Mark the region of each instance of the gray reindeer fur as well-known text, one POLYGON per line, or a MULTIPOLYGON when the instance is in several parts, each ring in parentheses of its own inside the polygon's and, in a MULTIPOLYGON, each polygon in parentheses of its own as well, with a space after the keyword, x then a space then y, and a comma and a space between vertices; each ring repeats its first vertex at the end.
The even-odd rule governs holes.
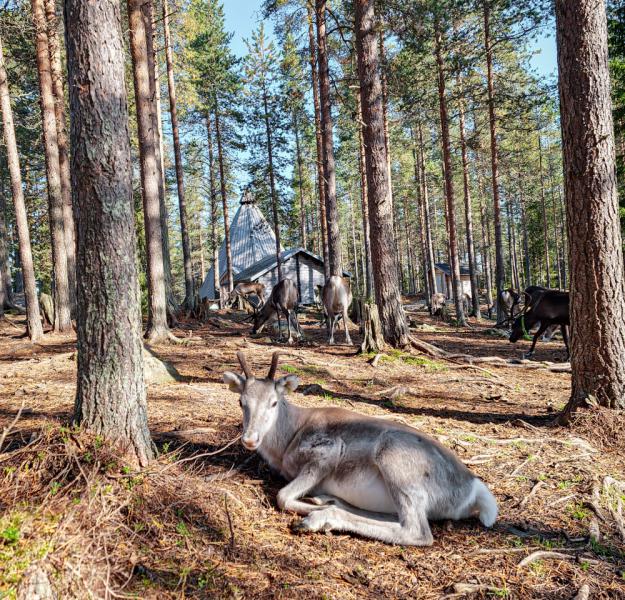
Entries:
POLYGON ((339 276, 331 276, 323 287, 322 294, 322 300, 327 317, 328 339, 329 344, 334 344, 334 330, 338 319, 342 314, 345 331, 347 345, 352 344, 348 328, 348 311, 349 307, 352 302, 352 295, 349 281, 339 276))
POLYGON ((491 527, 497 518, 497 504, 489 489, 447 448, 410 426, 388 420, 367 416, 339 408, 305 408, 289 403, 285 396, 288 391, 294 391, 299 384, 298 378, 292 375, 273 380, 280 353, 274 353, 268 377, 263 379, 254 378, 242 352, 238 356, 245 375, 227 372, 222 376, 232 391, 239 393, 243 416, 242 444, 250 450, 257 450, 265 460, 289 482, 278 494, 277 502, 280 508, 304 516, 295 526, 299 531, 345 531, 393 544, 423 546, 432 544, 433 540, 428 520, 462 519, 477 515, 484 526, 491 527))

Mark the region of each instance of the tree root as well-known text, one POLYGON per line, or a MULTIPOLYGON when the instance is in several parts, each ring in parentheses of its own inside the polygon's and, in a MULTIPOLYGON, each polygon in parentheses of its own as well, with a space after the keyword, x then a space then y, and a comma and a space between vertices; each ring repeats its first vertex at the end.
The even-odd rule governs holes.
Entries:
MULTIPOLYGON (((467 354, 457 353, 451 353, 441 349, 436 346, 410 336, 410 342, 412 347, 425 354, 435 358, 447 360, 451 362, 458 361, 462 361, 468 363, 467 368, 472 367, 479 370, 476 364, 489 364, 496 366, 511 368, 521 368, 533 370, 544 369, 558 373, 571 373, 570 363, 557 364, 548 361, 544 361, 539 363, 530 361, 525 359, 521 360, 517 359, 505 359, 501 357, 494 356, 484 357, 475 357, 467 354)), ((482 369, 492 376, 496 376, 492 373, 484 369, 482 369)))

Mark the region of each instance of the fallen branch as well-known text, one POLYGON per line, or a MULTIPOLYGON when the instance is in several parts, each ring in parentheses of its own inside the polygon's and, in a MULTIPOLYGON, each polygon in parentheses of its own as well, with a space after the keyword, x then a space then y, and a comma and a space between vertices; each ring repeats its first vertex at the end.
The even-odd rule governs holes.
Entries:
MULTIPOLYGON (((576 554, 564 554, 563 552, 545 551, 536 551, 524 558, 517 566, 517 568, 525 567, 539 560, 549 559, 570 560, 578 561, 580 557, 576 554)), ((584 562, 595 564, 600 564, 602 561, 592 559, 584 557, 584 562)))
POLYGON ((590 596, 590 588, 588 584, 584 584, 580 589, 574 599, 575 600, 588 600, 590 596))
POLYGON ((6 438, 9 433, 17 423, 23 411, 25 405, 26 399, 23 399, 22 403, 19 409, 14 418, 8 426, 4 428, 0 437, 0 452, 1 452, 3 444, 6 438))
POLYGON ((530 498, 534 496, 540 488, 546 485, 544 481, 538 481, 532 488, 530 492, 519 502, 517 506, 519 507, 523 507, 528 502, 530 498))

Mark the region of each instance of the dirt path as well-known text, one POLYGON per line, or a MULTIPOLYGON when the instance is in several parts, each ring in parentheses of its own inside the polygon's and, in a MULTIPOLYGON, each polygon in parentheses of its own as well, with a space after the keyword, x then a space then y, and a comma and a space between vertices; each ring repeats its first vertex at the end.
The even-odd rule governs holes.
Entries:
MULTIPOLYGON (((214 452, 239 435, 240 415, 237 399, 221 382, 222 371, 238 368, 234 351, 244 348, 255 370, 264 371, 276 346, 267 336, 252 338, 241 314, 231 313, 214 316, 206 325, 191 324, 176 334, 200 336, 203 342, 187 346, 159 346, 154 352, 174 364, 184 378, 183 382, 149 387, 149 415, 152 434, 163 455, 158 464, 169 465, 164 473, 136 480, 146 508, 132 515, 134 532, 123 553, 110 581, 119 586, 127 579, 124 591, 143 598, 218 597, 251 598, 464 598, 471 589, 477 597, 570 599, 587 583, 594 598, 625 598, 623 541, 609 509, 616 501, 602 488, 605 476, 625 480, 623 446, 615 446, 583 418, 573 430, 552 427, 553 416, 566 402, 570 381, 569 375, 489 366, 490 374, 413 354, 391 352, 374 368, 350 346, 327 347, 312 315, 302 320, 307 340, 291 348, 283 346, 282 371, 299 374, 302 384, 291 400, 306 406, 333 404, 386 418, 403 420, 434 436, 453 449, 490 486, 500 503, 500 518, 493 530, 486 530, 476 521, 433 524, 434 547, 422 549, 395 547, 339 534, 297 536, 288 529, 294 517, 276 510, 275 497, 283 482, 237 443, 220 453, 175 465, 174 458, 214 452), (535 551, 559 552, 560 556, 545 555, 525 567, 518 564, 535 551), (153 497, 163 489, 173 490, 169 500, 153 497), (599 529, 601 542, 588 539, 594 527, 599 529), (454 584, 471 584, 467 589, 454 592, 454 584)), ((0 430, 24 403, 23 414, 0 460, 32 439, 33 432, 56 429, 71 416, 75 386, 74 339, 49 336, 36 348, 19 337, 18 320, 0 325, 0 430)), ((527 342, 518 347, 487 333, 487 324, 461 332, 419 313, 415 336, 446 349, 481 356, 519 357, 527 342)), ((538 345, 536 360, 564 360, 561 341, 538 345)), ((19 580, 16 553, 4 547, 0 520, 0 557, 10 561, 13 580, 19 580)), ((0 491, 14 489, 14 472, 0 472, 0 491)), ((16 508, 3 491, 0 507, 8 512, 16 508)), ((0 595, 16 583, 0 577, 0 595)), ((54 546, 49 551, 51 565, 57 559, 54 546)))

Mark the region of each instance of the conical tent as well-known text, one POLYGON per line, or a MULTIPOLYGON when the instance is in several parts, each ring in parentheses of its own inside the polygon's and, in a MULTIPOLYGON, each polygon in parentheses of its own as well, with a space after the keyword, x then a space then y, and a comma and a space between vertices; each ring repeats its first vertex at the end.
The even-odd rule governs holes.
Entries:
MULTIPOLYGON (((233 272, 234 276, 270 255, 275 255, 276 249, 276 241, 274 232, 250 194, 246 192, 243 196, 230 228, 230 234, 233 272)), ((200 299, 215 299, 217 295, 214 286, 213 265, 210 269, 200 290, 200 299)), ((225 238, 221 245, 218 256, 219 270, 219 280, 223 284, 225 279, 227 267, 225 238)))

